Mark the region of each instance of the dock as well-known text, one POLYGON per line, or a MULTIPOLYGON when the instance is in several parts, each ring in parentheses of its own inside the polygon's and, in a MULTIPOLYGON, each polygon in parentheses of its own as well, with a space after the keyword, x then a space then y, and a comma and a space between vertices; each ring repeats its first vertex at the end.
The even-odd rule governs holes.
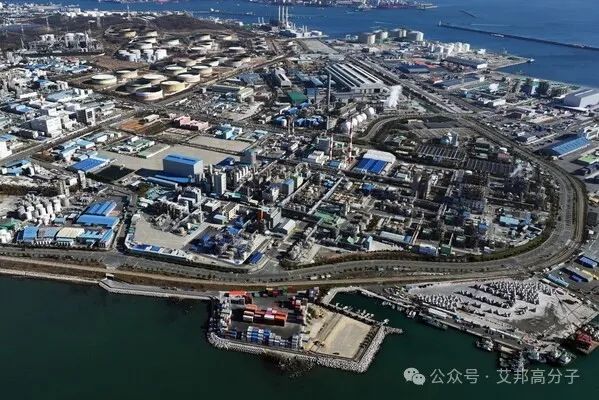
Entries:
POLYGON ((492 35, 501 38, 508 38, 526 41, 546 44, 592 51, 599 51, 599 47, 590 45, 562 42, 554 40, 538 38, 521 35, 498 32, 463 26, 449 23, 439 22, 438 26, 450 29, 459 30, 470 32, 492 35))

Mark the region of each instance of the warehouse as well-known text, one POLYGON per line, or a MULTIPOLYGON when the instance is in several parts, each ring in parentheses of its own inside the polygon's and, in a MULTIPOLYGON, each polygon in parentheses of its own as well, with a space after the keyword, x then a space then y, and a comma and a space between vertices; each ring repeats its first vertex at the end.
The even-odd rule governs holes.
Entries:
POLYGON ((599 89, 582 89, 575 92, 568 94, 563 100, 564 105, 568 107, 581 108, 585 108, 599 104, 599 89))
POLYGON ((90 157, 74 164, 70 166, 70 169, 77 171, 82 171, 86 173, 93 172, 98 170, 104 167, 110 163, 110 160, 97 157, 90 157))
POLYGON ((169 175, 181 177, 202 177, 203 173, 203 160, 184 156, 179 154, 170 154, 163 159, 163 169, 166 174, 169 175))
POLYGON ((365 173, 380 174, 387 169, 387 167, 395 163, 396 159, 394 155, 390 153, 380 151, 371 149, 366 152, 358 163, 354 168, 354 171, 361 173, 365 173))
POLYGON ((120 219, 116 217, 102 216, 83 214, 77 219, 76 223, 83 226, 97 226, 114 229, 118 224, 119 220, 120 219))
POLYGON ((584 137, 577 136, 572 138, 561 141, 560 142, 545 149, 545 152, 550 155, 560 157, 570 154, 588 147, 592 143, 584 137))
POLYGON ((447 62, 459 65, 464 66, 470 67, 478 70, 482 69, 486 69, 488 67, 488 63, 485 60, 467 58, 457 57, 448 57, 444 60, 447 62))
POLYGON ((116 202, 112 201, 107 201, 105 202, 99 202, 91 204, 86 210, 85 214, 91 215, 106 216, 110 214, 117 206, 116 202))
POLYGON ((387 91, 387 86, 378 78, 369 72, 356 65, 344 63, 338 63, 327 67, 327 71, 331 74, 332 79, 337 83, 353 93, 360 94, 373 94, 385 92, 387 91))

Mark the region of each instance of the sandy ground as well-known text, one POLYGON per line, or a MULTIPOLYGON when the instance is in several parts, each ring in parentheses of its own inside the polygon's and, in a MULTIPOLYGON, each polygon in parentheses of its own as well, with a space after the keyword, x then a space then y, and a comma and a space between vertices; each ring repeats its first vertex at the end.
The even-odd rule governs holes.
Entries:
POLYGON ((190 143, 213 147, 227 151, 231 151, 236 152, 245 150, 250 144, 246 142, 237 140, 229 140, 221 139, 213 137, 200 135, 194 138, 189 141, 190 143))
POLYGON ((370 330, 370 326, 364 323, 345 316, 340 314, 331 312, 318 307, 318 312, 322 313, 323 317, 314 319, 311 325, 310 332, 310 339, 307 348, 312 351, 332 355, 338 355, 343 357, 352 358, 357 354, 361 344, 365 339, 370 330))
POLYGON ((189 235, 181 236, 168 232, 164 232, 156 229, 144 218, 140 218, 137 223, 135 231, 135 241, 141 243, 150 244, 163 247, 175 249, 181 249, 191 241, 202 229, 198 230, 189 235))

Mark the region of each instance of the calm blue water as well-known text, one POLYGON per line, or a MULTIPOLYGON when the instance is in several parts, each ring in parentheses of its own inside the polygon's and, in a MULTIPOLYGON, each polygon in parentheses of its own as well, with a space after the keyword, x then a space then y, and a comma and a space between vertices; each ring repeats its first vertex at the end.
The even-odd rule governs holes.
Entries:
MULTIPOLYGON (((478 48, 485 48, 496 51, 506 50, 510 53, 535 59, 536 63, 514 67, 506 70, 542 78, 599 87, 599 74, 595 71, 599 63, 599 51, 591 51, 495 37, 489 35, 457 31, 436 26, 439 21, 471 26, 481 29, 512 33, 575 43, 581 43, 599 46, 599 9, 597 0, 431 0, 440 7, 432 10, 375 10, 360 12, 342 8, 290 7, 291 19, 297 24, 324 31, 328 36, 338 37, 378 28, 391 29, 400 25, 424 31, 428 38, 444 41, 466 41, 478 48), (476 19, 467 15, 460 10, 465 10, 476 15, 476 19)), ((224 12, 243 13, 252 11, 255 15, 230 17, 249 23, 256 22, 258 16, 267 18, 276 16, 277 10, 274 6, 252 3, 241 0, 191 0, 164 4, 146 3, 129 5, 131 10, 183 10, 194 11, 199 16, 220 16, 208 11, 212 8, 224 12)), ((84 9, 127 9, 124 4, 98 2, 94 0, 79 0, 78 4, 84 9)))

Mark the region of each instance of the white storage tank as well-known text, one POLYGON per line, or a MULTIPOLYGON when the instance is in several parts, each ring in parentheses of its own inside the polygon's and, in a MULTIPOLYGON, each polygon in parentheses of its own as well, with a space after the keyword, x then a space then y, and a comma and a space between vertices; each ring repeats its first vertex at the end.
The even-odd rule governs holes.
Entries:
POLYGON ((161 74, 151 73, 144 75, 142 78, 146 80, 153 85, 159 84, 161 82, 168 79, 167 78, 167 77, 161 74))
POLYGON ((177 79, 184 82, 189 83, 195 83, 200 82, 201 78, 201 77, 199 73, 185 73, 177 76, 177 79))
POLYGON ((92 76, 91 80, 92 84, 102 86, 112 85, 117 83, 117 78, 115 75, 109 74, 97 74, 92 76))
POLYGON ((147 87, 141 88, 135 92, 135 96, 139 99, 145 101, 153 101, 161 99, 163 96, 163 89, 159 86, 151 86, 147 87))
POLYGON ((155 50, 155 56, 156 60, 161 60, 167 57, 167 50, 163 48, 160 48, 155 50))
POLYGON ((152 49, 153 45, 150 43, 149 43, 140 42, 135 44, 135 47, 140 50, 151 49, 152 49))
POLYGON ((164 81, 160 83, 160 85, 162 89, 164 94, 172 94, 181 91, 185 89, 185 83, 177 81, 172 81, 168 80, 170 81, 164 81))
POLYGON ((177 64, 183 67, 190 67, 194 66, 197 62, 195 59, 187 58, 179 58, 174 61, 177 63, 177 64))
POLYGON ((176 76, 184 73, 188 70, 187 69, 178 65, 169 65, 164 68, 165 73, 171 76, 176 76))
POLYGON ((118 80, 123 81, 127 80, 134 79, 138 76, 138 74, 137 70, 133 69, 122 69, 124 70, 119 70, 115 73, 118 79, 118 80))
POLYGON ((180 40, 178 39, 170 39, 165 41, 165 46, 170 47, 174 47, 179 45, 180 44, 180 40))
POLYGON ((212 75, 213 71, 213 69, 211 66, 205 65, 197 65, 191 68, 192 70, 197 72, 202 76, 208 76, 212 75))

